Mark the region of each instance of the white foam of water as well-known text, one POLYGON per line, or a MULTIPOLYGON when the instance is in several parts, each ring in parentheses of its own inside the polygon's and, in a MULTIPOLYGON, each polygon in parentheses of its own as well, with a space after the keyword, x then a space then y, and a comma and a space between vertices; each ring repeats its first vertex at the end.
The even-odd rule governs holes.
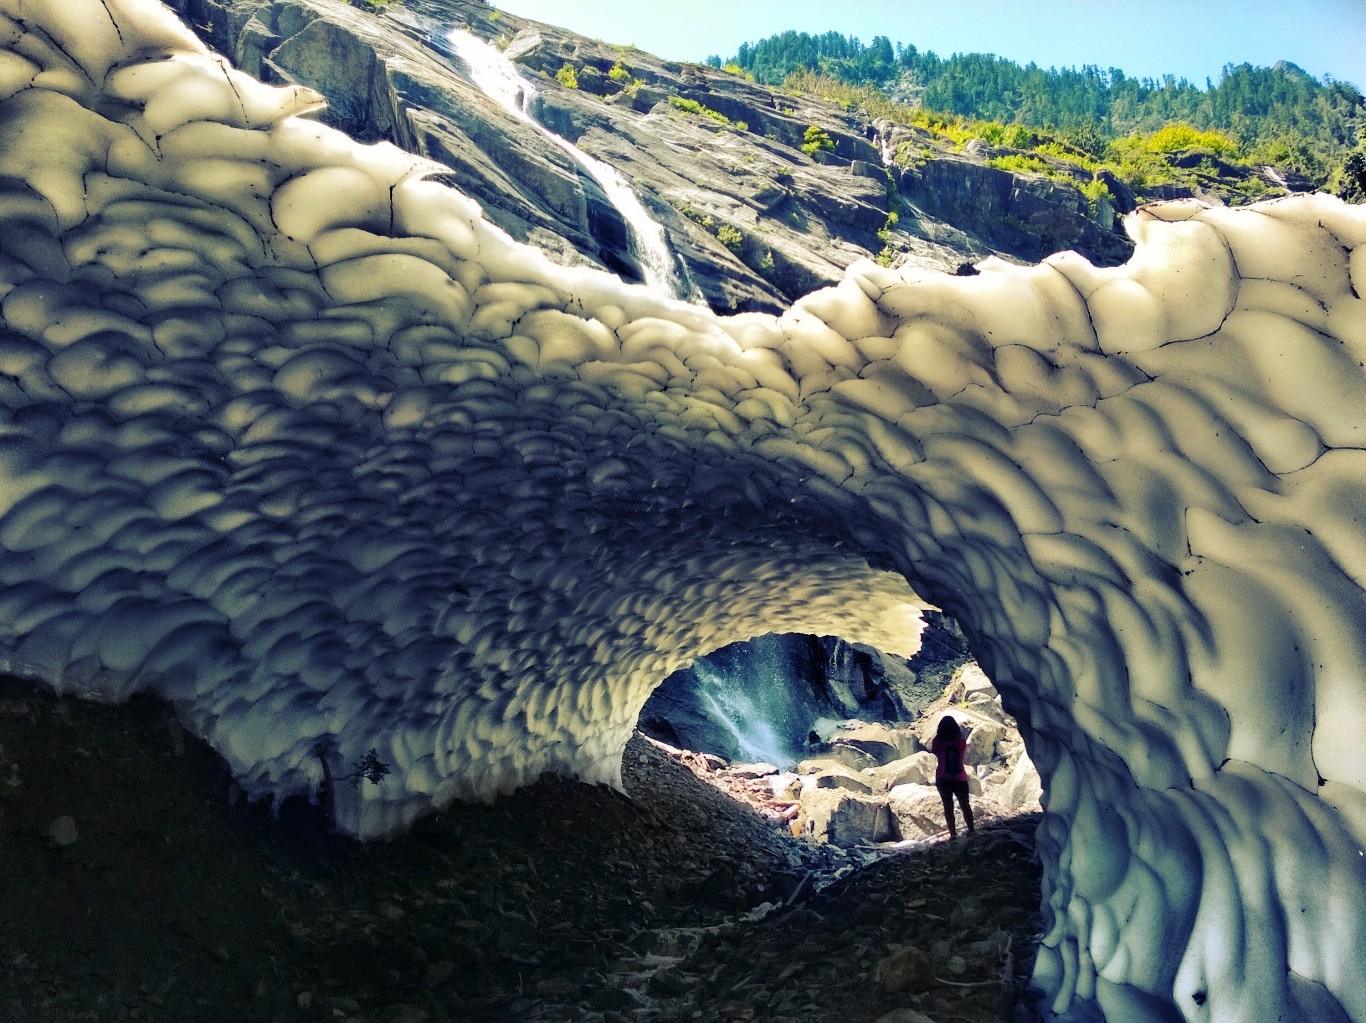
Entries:
POLYGON ((762 707, 747 696, 736 680, 718 674, 699 662, 693 669, 703 683, 700 691, 715 720, 724 725, 732 735, 736 749, 748 760, 771 763, 782 768, 790 767, 795 761, 793 753, 788 749, 762 707))
POLYGON ((493 45, 462 29, 455 29, 448 34, 447 40, 460 58, 471 81, 512 115, 529 125, 557 145, 595 181, 626 222, 632 234, 646 284, 683 298, 685 289, 673 268, 673 259, 663 227, 647 210, 636 193, 615 168, 584 152, 572 143, 541 125, 529 112, 536 93, 534 85, 523 77, 513 62, 493 45))

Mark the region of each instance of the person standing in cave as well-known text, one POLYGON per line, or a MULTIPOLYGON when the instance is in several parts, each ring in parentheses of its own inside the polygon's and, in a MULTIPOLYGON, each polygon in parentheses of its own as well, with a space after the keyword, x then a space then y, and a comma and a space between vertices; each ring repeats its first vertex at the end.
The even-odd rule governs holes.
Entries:
POLYGON ((957 833, 953 804, 956 797, 964 817, 968 834, 975 831, 965 759, 967 739, 957 721, 949 715, 944 715, 939 721, 934 739, 929 747, 937 760, 935 784, 940 794, 951 839, 956 839, 957 833))

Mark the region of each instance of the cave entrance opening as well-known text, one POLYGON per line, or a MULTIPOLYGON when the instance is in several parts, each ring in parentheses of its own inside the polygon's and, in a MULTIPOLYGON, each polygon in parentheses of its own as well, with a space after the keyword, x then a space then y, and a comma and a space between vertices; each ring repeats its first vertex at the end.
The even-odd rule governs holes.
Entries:
POLYGON ((970 785, 979 822, 1038 811, 1042 786, 1013 719, 992 682, 979 667, 961 629, 951 617, 927 610, 919 648, 909 659, 831 636, 768 634, 723 647, 668 677, 656 688, 640 713, 638 727, 647 738, 670 748, 732 796, 742 799, 795 835, 848 848, 928 842, 943 838, 948 832, 934 782, 935 760, 927 748, 941 716, 951 713, 968 732, 970 785))
MULTIPOLYGON (((1015 723, 955 619, 921 604, 919 640, 896 654, 834 636, 774 632, 722 647, 665 679, 646 700, 637 721, 639 732, 724 795, 751 809, 792 842, 782 844, 793 867, 755 913, 756 959, 762 961, 765 933, 783 945, 788 961, 798 961, 815 928, 822 936, 823 956, 842 955, 828 944, 831 931, 847 934, 849 948, 884 947, 892 951, 871 968, 878 988, 886 992, 934 988, 924 1003, 954 1015, 985 990, 999 993, 998 1010, 1031 1005, 1031 973, 1041 934, 1039 857, 1035 840, 1040 818, 1041 783, 1015 723), (940 793, 934 785, 936 757, 926 749, 945 712, 968 727, 971 801, 978 833, 968 841, 958 807, 959 840, 951 842, 940 793)), ((761 826, 747 833, 756 850, 765 844, 761 826)), ((963 1012, 966 1018, 985 1018, 986 1003, 963 1012)))

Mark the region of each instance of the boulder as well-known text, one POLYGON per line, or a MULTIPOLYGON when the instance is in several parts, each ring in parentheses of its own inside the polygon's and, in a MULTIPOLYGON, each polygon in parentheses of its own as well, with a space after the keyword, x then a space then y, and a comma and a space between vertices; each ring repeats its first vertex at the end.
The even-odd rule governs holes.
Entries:
POLYGON ((878 798, 841 789, 812 788, 803 791, 801 798, 801 833, 811 838, 845 848, 861 844, 886 841, 894 834, 887 804, 878 798))
POLYGON ((978 714, 985 716, 1004 724, 1011 723, 1010 717, 1002 706, 999 696, 990 695, 985 692, 980 691, 968 694, 965 702, 966 706, 978 714))
POLYGON ((1006 735, 1006 725, 980 713, 975 712, 967 716, 971 729, 968 738, 966 760, 969 765, 987 764, 996 757, 996 744, 1006 735))
POLYGON ((869 766, 882 766, 898 759, 906 753, 914 751, 916 742, 913 732, 899 731, 884 722, 855 721, 847 724, 830 737, 831 754, 843 758, 841 751, 850 749, 858 751, 875 762, 871 765, 846 761, 860 769, 865 769, 869 766))
POLYGON ((957 680, 963 684, 965 698, 971 700, 974 694, 985 694, 989 699, 997 697, 997 691, 992 681, 975 661, 963 665, 957 676, 957 680))
POLYGON ((874 793, 878 784, 872 779, 864 776, 860 770, 850 767, 840 759, 835 757, 820 757, 800 762, 797 768, 798 772, 803 778, 802 787, 804 792, 811 789, 828 789, 841 788, 860 793, 874 793))
POLYGON ((1021 753, 1008 779, 1002 787, 994 793, 994 798, 1011 810, 1028 810, 1037 808, 1042 798, 1042 789, 1041 780, 1036 769, 1027 753, 1021 753))
POLYGON ((45 834, 53 845, 60 847, 65 847, 74 844, 78 838, 78 830, 74 819, 68 815, 63 815, 54 819, 46 829, 45 834))
POLYGON ((894 947, 890 953, 876 964, 874 975, 876 981, 884 991, 895 993, 903 992, 916 993, 927 991, 938 984, 932 962, 923 951, 913 946, 894 947))
POLYGON ((935 756, 927 751, 921 751, 865 772, 865 776, 871 776, 885 792, 904 784, 928 785, 933 783, 937 764, 935 756))
POLYGON ((793 772, 781 772, 771 776, 766 779, 773 799, 781 801, 797 799, 802 791, 802 783, 801 776, 793 772))
POLYGON ((946 830, 947 826, 940 794, 933 785, 905 784, 891 789, 888 798, 888 806, 897 838, 905 840, 919 840, 932 837, 946 830))
POLYGON ((966 760, 969 765, 986 764, 996 757, 996 746, 1007 734, 1006 724, 975 706, 959 704, 948 707, 944 712, 931 711, 916 726, 916 737, 928 748, 932 742, 941 717, 946 713, 955 718, 962 729, 968 731, 968 746, 966 760))
POLYGON ((829 752, 823 759, 833 759, 838 761, 854 771, 862 771, 877 767, 880 763, 879 758, 854 745, 840 743, 836 741, 832 741, 829 746, 829 752))
POLYGON ((809 783, 803 785, 803 791, 809 788, 822 789, 840 789, 863 794, 877 794, 878 788, 876 783, 863 777, 859 774, 820 774, 808 776, 809 783))

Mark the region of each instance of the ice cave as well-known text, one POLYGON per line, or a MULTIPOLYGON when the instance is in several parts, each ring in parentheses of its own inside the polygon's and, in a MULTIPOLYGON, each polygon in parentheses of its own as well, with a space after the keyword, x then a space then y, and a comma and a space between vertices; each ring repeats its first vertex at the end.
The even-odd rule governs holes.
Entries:
POLYGON ((1028 268, 989 259, 969 278, 860 265, 781 315, 722 316, 594 270, 562 268, 491 227, 470 199, 428 179, 438 169, 386 145, 362 146, 309 118, 317 93, 263 85, 228 67, 154 0, 0 0, 0 670, 103 701, 155 690, 227 760, 242 786, 259 797, 313 793, 321 780, 314 745, 326 738, 348 757, 376 747, 394 774, 342 809, 353 834, 381 837, 454 800, 494 796, 549 771, 609 782, 651 687, 701 654, 767 632, 821 632, 897 652, 926 603, 955 615, 1018 718, 1045 781, 1043 939, 1035 975, 1060 1019, 1366 1022, 1366 301, 1366 211, 1320 194, 1231 210, 1182 201, 1143 208, 1128 219, 1137 255, 1109 270, 1064 252, 1028 268))

